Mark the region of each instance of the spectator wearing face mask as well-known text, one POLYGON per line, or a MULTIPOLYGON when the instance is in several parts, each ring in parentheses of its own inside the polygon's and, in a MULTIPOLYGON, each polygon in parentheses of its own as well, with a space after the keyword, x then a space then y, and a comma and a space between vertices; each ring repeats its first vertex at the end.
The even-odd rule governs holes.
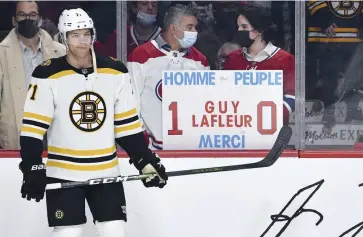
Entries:
MULTIPOLYGON (((46 31, 40 28, 41 24, 41 18, 37 2, 33 1, 20 1, 15 3, 15 10, 13 16, 13 23, 14 27, 7 36, 0 44, 0 142, 0 147, 6 149, 19 149, 19 140, 21 127, 23 116, 23 110, 26 97, 27 91, 31 86, 30 81, 33 70, 44 61, 53 58, 59 57, 65 55, 66 51, 65 46, 54 41, 46 31)), ((36 93, 33 98, 36 99, 36 93)))
POLYGON ((273 45, 271 42, 277 27, 273 24, 270 13, 266 8, 256 4, 248 4, 242 8, 237 19, 238 30, 236 36, 236 41, 244 48, 241 50, 239 49, 229 54, 224 64, 224 70, 283 70, 283 97, 284 101, 283 118, 284 124, 289 124, 289 115, 294 111, 295 105, 295 61, 293 56, 286 51, 273 45))
POLYGON ((162 149, 162 70, 210 70, 208 62, 205 56, 193 46, 197 39, 198 33, 196 29, 197 21, 197 13, 192 6, 177 4, 169 9, 164 18, 163 31, 157 38, 138 47, 128 56, 128 67, 134 87, 134 91, 137 101, 137 110, 140 114, 144 126, 152 142, 152 146, 157 149, 162 149))
MULTIPOLYGON (((128 55, 137 47, 149 41, 156 39, 161 32, 161 28, 157 25, 156 20, 158 10, 157 5, 157 1, 137 1, 132 3, 132 12, 130 20, 132 22, 131 26, 127 28, 127 53, 128 55)), ((106 38, 103 44, 97 40, 95 43, 95 51, 106 56, 117 57, 117 31, 115 30, 110 36, 106 38)))

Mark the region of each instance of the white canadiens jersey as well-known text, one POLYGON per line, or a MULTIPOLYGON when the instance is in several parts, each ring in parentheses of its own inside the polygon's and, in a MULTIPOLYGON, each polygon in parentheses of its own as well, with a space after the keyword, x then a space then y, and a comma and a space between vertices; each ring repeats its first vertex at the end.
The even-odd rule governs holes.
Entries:
POLYGON ((143 124, 151 140, 152 146, 157 149, 162 149, 162 70, 210 70, 206 57, 199 51, 193 47, 183 51, 171 51, 169 47, 165 42, 160 35, 157 39, 146 43, 136 48, 128 57, 128 66, 134 85, 134 90, 136 94, 137 106, 143 124))
POLYGON ((77 69, 68 64, 65 57, 46 61, 34 70, 24 109, 24 116, 21 136, 43 139, 43 135, 47 132, 48 144, 47 176, 72 181, 82 181, 94 178, 119 176, 118 160, 116 152, 115 138, 131 135, 142 132, 142 125, 138 118, 131 82, 127 69, 122 63, 108 58, 97 58, 97 78, 92 68, 82 69, 77 69))

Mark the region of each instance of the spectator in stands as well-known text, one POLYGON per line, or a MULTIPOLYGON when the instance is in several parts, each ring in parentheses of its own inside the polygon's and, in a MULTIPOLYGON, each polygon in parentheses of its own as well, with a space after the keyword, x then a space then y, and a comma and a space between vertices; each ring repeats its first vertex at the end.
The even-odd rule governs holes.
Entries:
POLYGON ((307 24, 306 65, 306 97, 309 99, 318 99, 324 102, 323 121, 323 133, 330 134, 336 122, 336 106, 343 98, 348 105, 346 121, 354 120, 363 120, 362 110, 358 107, 360 94, 353 85, 362 80, 358 75, 361 74, 360 70, 362 66, 358 66, 362 60, 362 56, 360 46, 363 42, 362 40, 363 20, 362 1, 315 1, 311 0, 306 2, 307 10, 307 24), (316 90, 319 83, 321 86, 320 90, 316 90))
POLYGON ((36 66, 48 59, 61 56, 65 54, 65 47, 58 43, 54 42, 48 33, 40 28, 41 22, 38 5, 35 1, 20 1, 16 3, 16 11, 14 11, 13 22, 14 27, 4 40, 0 44, 0 113, 0 147, 6 149, 19 149, 19 141, 21 126, 23 115, 23 109, 27 91, 30 85, 31 75, 36 66))
POLYGON ((211 70, 215 70, 215 63, 217 60, 217 53, 222 44, 217 34, 216 28, 213 5, 211 2, 203 1, 199 1, 197 2, 192 2, 192 6, 197 10, 198 14, 198 20, 197 18, 198 23, 197 27, 198 33, 198 37, 197 41, 194 46, 196 48, 204 54, 207 58, 208 62, 211 67, 211 70))
POLYGON ((234 40, 236 31, 237 31, 237 28, 235 23, 238 16, 240 7, 246 4, 246 2, 244 1, 213 1, 213 10, 214 14, 213 14, 216 21, 216 34, 221 42, 229 42, 234 40))
POLYGON ((282 49, 277 47, 270 42, 273 38, 277 27, 272 22, 270 11, 267 11, 266 8, 256 4, 247 4, 241 8, 241 10, 237 19, 238 30, 236 36, 236 41, 244 48, 241 50, 239 49, 229 54, 224 65, 224 70, 283 70, 283 87, 284 109, 283 118, 284 124, 289 124, 289 114, 294 111, 295 103, 295 61, 293 55, 282 49))
POLYGON ((216 69, 218 70, 222 70, 224 66, 226 59, 231 52, 242 49, 241 48, 241 46, 236 43, 231 42, 227 42, 222 45, 218 51, 217 55, 217 59, 215 63, 216 65, 216 69))
POLYGON ((208 62, 205 56, 193 46, 196 42, 198 33, 196 29, 197 21, 197 14, 194 8, 189 5, 183 5, 177 4, 169 9, 164 18, 163 31, 157 38, 138 47, 128 56, 128 68, 130 72, 134 86, 134 90, 137 101, 137 107, 143 122, 144 126, 152 140, 153 147, 157 149, 162 149, 162 82, 162 70, 209 70, 208 62))
MULTIPOLYGON (((157 5, 157 1, 133 1, 132 4, 132 9, 131 13, 130 20, 132 24, 127 30, 127 56, 137 47, 149 41, 156 39, 161 32, 161 28, 157 25, 156 20, 158 10, 157 5)), ((95 51, 106 56, 111 56, 115 58, 117 57, 117 32, 116 30, 108 37, 107 37, 103 43, 96 41, 94 47, 95 47, 95 51)))
POLYGON ((55 35, 59 33, 58 27, 55 24, 55 23, 48 19, 46 19, 42 18, 42 26, 41 24, 40 28, 45 30, 53 39, 55 35))

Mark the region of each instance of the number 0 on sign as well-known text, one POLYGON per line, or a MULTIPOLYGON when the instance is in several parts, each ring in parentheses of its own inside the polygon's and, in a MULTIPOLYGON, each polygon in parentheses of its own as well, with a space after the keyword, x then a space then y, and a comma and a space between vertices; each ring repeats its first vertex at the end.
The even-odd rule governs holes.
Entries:
POLYGON ((163 123, 163 149, 222 149, 226 150, 231 149, 241 150, 246 149, 270 149, 283 123, 283 82, 282 71, 276 70, 274 71, 163 71, 163 99, 162 103, 163 123))

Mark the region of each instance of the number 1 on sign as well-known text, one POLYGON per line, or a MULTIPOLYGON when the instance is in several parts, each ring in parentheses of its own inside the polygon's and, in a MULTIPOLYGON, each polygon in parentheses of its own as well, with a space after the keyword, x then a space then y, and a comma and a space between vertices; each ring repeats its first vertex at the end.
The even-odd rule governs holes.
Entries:
POLYGON ((168 135, 182 135, 183 133, 183 131, 178 129, 178 111, 177 102, 172 102, 169 106, 169 110, 171 111, 172 115, 172 130, 168 130, 168 135))

